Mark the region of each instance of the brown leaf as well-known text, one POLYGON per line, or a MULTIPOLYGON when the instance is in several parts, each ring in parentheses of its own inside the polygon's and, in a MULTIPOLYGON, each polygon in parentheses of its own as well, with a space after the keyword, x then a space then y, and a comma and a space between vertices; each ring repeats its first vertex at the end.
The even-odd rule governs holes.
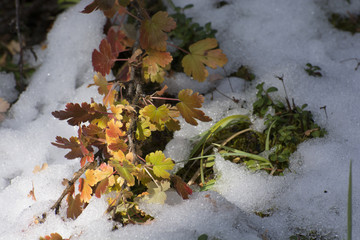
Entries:
POLYGON ((170 32, 172 30, 176 28, 176 23, 172 17, 168 17, 168 13, 163 11, 159 11, 150 19, 142 20, 140 28, 140 44, 141 48, 146 49, 153 49, 162 51, 166 51, 166 44, 167 36, 166 32, 170 32))
POLYGON ((106 178, 102 180, 97 186, 95 192, 95 196, 99 198, 100 198, 102 194, 106 191, 107 187, 109 184, 108 178, 106 178))
POLYGON ((184 89, 179 92, 178 97, 181 102, 177 103, 176 105, 182 116, 186 121, 188 123, 192 125, 198 125, 197 120, 196 122, 195 118, 201 121, 207 122, 212 120, 211 118, 205 115, 205 113, 198 109, 195 109, 202 107, 202 104, 204 100, 204 97, 198 93, 194 93, 194 95, 192 89, 184 89))
POLYGON ((75 200, 72 195, 73 194, 68 194, 67 201, 68 205, 67 212, 67 217, 72 219, 76 219, 82 212, 83 208, 83 204, 80 199, 80 194, 78 194, 75 196, 75 200))
POLYGON ((80 143, 78 141, 76 137, 71 137, 70 140, 57 136, 56 139, 56 143, 52 142, 51 144, 60 148, 67 149, 71 149, 71 151, 67 154, 64 156, 68 159, 74 159, 79 157, 83 157, 83 154, 80 147, 80 143))
POLYGON ((71 103, 66 104, 66 108, 65 110, 57 111, 52 112, 52 115, 57 118, 61 120, 69 119, 67 121, 69 125, 76 126, 80 123, 86 122, 89 121, 89 122, 98 117, 101 114, 97 114, 91 106, 91 105, 85 102, 83 102, 80 107, 79 103, 75 103, 77 104, 71 103))

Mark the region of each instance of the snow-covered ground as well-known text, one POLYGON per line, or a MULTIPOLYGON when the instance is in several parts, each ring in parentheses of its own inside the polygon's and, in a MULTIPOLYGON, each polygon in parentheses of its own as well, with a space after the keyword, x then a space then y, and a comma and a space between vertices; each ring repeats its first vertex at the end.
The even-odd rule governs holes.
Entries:
MULTIPOLYGON (((63 207, 60 216, 48 211, 45 223, 36 225, 33 218, 48 210, 64 189, 61 184, 62 178, 70 178, 79 166, 79 161, 68 161, 63 157, 66 152, 51 145, 57 135, 69 137, 75 134, 75 129, 51 116, 52 111, 64 108, 65 103, 89 101, 91 97, 100 99, 95 88, 86 88, 92 79, 91 53, 103 37, 102 29, 105 19, 99 11, 88 15, 79 13, 90 1, 86 0, 59 16, 48 36, 46 50, 37 50, 39 59, 36 65, 42 64, 32 77, 30 85, 13 106, 0 128, 0 239, 34 239, 55 232, 72 239, 195 239, 202 234, 223 239, 287 239, 294 234, 315 231, 332 239, 346 239, 347 195, 349 160, 353 159, 353 237, 360 236, 360 106, 360 71, 354 71, 357 61, 342 61, 351 58, 360 58, 360 34, 353 35, 334 29, 327 20, 331 12, 360 12, 360 2, 352 0, 350 5, 344 0, 305 0, 299 1, 277 0, 228 0, 228 4, 220 8, 215 7, 218 0, 173 0, 175 5, 182 6, 193 2, 194 7, 186 11, 187 15, 202 24, 211 21, 213 28, 218 29, 217 38, 229 61, 225 68, 228 73, 236 71, 240 65, 248 65, 257 76, 253 85, 236 78, 230 79, 235 92, 231 91, 227 79, 216 82, 218 89, 247 103, 244 108, 216 93, 213 100, 207 95, 203 110, 216 121, 231 114, 248 114, 255 97, 257 83, 266 82, 266 86, 276 86, 279 90, 277 97, 284 98, 281 82, 274 75, 284 76, 288 94, 299 105, 307 103, 318 124, 327 129, 328 135, 324 138, 304 142, 292 156, 290 171, 282 177, 273 177, 263 173, 251 173, 241 166, 217 158, 215 163, 219 178, 215 186, 215 191, 195 193, 186 201, 181 200, 174 192, 170 192, 166 205, 149 205, 143 207, 157 219, 149 225, 134 225, 111 232, 112 224, 104 213, 108 203, 103 199, 93 198, 89 205, 75 221, 65 219, 63 207), (308 76, 304 69, 307 62, 322 67, 323 78, 308 76), (271 216, 263 218, 254 215, 253 211, 265 211, 270 209, 274 212, 271 216), (34 166, 49 163, 48 169, 35 174, 32 171, 34 166), (27 196, 34 186, 36 201, 27 196), (328 118, 320 107, 326 106, 328 118)), ((193 127, 182 124, 183 128, 168 145, 166 150, 167 156, 177 160, 185 159, 190 147, 190 138, 210 127, 214 122, 193 127)), ((190 88, 206 93, 212 84, 196 84, 186 76, 179 74, 167 82, 171 89, 190 88)), ((14 82, 12 75, 0 73, 0 96, 11 102, 16 98, 16 92, 9 88, 14 82)), ((217 73, 224 74, 220 68, 217 73)))

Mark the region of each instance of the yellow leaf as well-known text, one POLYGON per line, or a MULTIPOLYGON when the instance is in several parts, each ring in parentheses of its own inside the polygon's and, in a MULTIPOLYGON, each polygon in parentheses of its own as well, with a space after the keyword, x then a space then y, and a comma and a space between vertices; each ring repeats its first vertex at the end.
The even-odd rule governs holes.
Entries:
POLYGON ((208 76, 208 72, 204 65, 206 65, 212 68, 220 67, 224 66, 227 62, 227 58, 225 54, 223 54, 221 49, 215 49, 218 45, 217 40, 213 38, 206 38, 208 39, 201 40, 189 46, 190 53, 183 58, 182 63, 183 68, 184 66, 184 71, 188 76, 192 76, 197 81, 201 82, 205 81, 206 77, 208 76))

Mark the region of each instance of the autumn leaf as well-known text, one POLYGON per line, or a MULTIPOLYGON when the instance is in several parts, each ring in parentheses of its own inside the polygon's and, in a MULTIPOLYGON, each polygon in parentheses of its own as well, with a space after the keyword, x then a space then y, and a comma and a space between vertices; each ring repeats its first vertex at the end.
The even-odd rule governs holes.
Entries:
POLYGON ((184 199, 189 199, 189 195, 193 194, 192 193, 192 189, 178 176, 174 175, 171 176, 171 181, 175 189, 180 196, 184 199))
POLYGON ((67 103, 66 106, 65 110, 57 111, 52 112, 52 115, 57 118, 61 120, 69 119, 67 121, 69 125, 76 126, 80 123, 86 122, 89 121, 89 122, 98 117, 100 117, 100 114, 95 113, 93 108, 92 108, 90 104, 83 102, 80 106, 77 102, 76 104, 72 103, 67 103))
POLYGON ((118 139, 113 139, 115 140, 110 143, 112 144, 108 144, 108 149, 110 149, 110 150, 115 152, 119 151, 126 152, 128 150, 128 146, 123 139, 122 139, 116 138, 118 139))
POLYGON ((92 189, 86 179, 82 178, 80 178, 79 181, 79 192, 81 192, 80 199, 83 202, 89 203, 90 199, 91 199, 92 189))
POLYGON ((43 238, 44 237, 40 237, 40 240, 64 240, 60 234, 56 233, 51 233, 49 237, 49 235, 47 235, 43 238))
MULTIPOLYGON (((97 87, 98 85, 98 93, 102 95, 107 95, 109 91, 109 87, 108 89, 109 84, 105 77, 99 72, 93 77, 94 81, 94 83, 97 87)), ((88 85, 90 86, 94 85, 92 84, 88 85)))
POLYGON ((109 182, 108 178, 106 178, 101 181, 100 182, 97 186, 95 192, 95 196, 98 198, 100 198, 102 194, 106 191, 108 184, 109 186, 109 182))
POLYGON ((46 169, 47 169, 48 165, 47 163, 43 163, 41 167, 38 165, 35 166, 33 170, 34 175, 35 174, 46 169))
POLYGON ((143 63, 144 77, 146 80, 150 80, 153 82, 163 83, 165 74, 164 68, 171 63, 172 59, 172 57, 169 52, 158 51, 156 50, 151 49, 147 50, 147 56, 143 58, 143 63))
POLYGON ((103 129, 102 129, 98 126, 94 124, 90 124, 86 126, 84 124, 82 127, 82 132, 83 136, 88 137, 92 139, 98 139, 100 145, 101 144, 102 144, 101 140, 105 139, 105 134, 103 129))
POLYGON ((147 51, 147 55, 143 60, 143 65, 147 67, 147 72, 148 70, 149 74, 156 74, 159 70, 159 66, 163 68, 170 64, 173 58, 172 57, 169 52, 158 51, 150 49, 148 50, 147 51))
POLYGON ((28 197, 31 197, 32 199, 32 200, 36 201, 36 199, 34 189, 34 185, 32 181, 32 191, 31 189, 28 195, 28 197))
POLYGON ((94 0, 93 2, 86 6, 82 12, 83 13, 90 13, 94 11, 99 9, 103 11, 107 11, 112 9, 115 3, 115 0, 94 0))
POLYGON ((176 28, 176 23, 172 17, 168 17, 168 13, 163 11, 159 11, 150 19, 142 20, 140 28, 140 44, 141 48, 146 49, 153 49, 162 51, 166 51, 166 44, 167 36, 166 32, 170 32, 172 30, 176 28))
POLYGON ((113 159, 108 163, 113 167, 114 167, 118 174, 124 179, 125 179, 128 185, 129 186, 133 186, 135 183, 135 179, 133 175, 132 175, 136 168, 134 165, 124 158, 122 162, 121 162, 117 160, 113 159))
POLYGON ((110 73, 110 71, 115 62, 116 58, 116 57, 113 56, 111 46, 107 39, 103 39, 100 44, 99 47, 100 51, 99 52, 96 48, 93 52, 92 55, 92 62, 94 70, 101 73, 104 76, 110 73))
POLYGON ((167 197, 166 193, 164 192, 167 191, 170 187, 170 182, 168 181, 161 181, 160 183, 156 184, 156 183, 152 181, 145 185, 148 187, 147 191, 149 194, 144 197, 144 200, 149 203, 155 203, 164 204, 167 197))
POLYGON ((121 129, 123 125, 121 121, 117 121, 114 119, 112 119, 108 122, 106 132, 107 137, 112 138, 118 138, 126 135, 126 132, 122 131, 121 129))
POLYGON ((51 144, 60 148, 69 149, 71 149, 71 151, 64 156, 68 159, 74 159, 79 157, 83 157, 82 150, 81 152, 80 144, 77 138, 75 137, 71 137, 70 140, 57 136, 56 139, 56 143, 52 142, 51 144))
POLYGON ((144 115, 149 117, 151 122, 161 124, 169 120, 170 119, 169 114, 169 110, 167 106, 165 105, 161 105, 161 106, 157 108, 153 105, 149 105, 140 110, 140 114, 144 115))
POLYGON ((75 219, 82 213, 83 207, 82 209, 83 204, 82 200, 81 202, 80 194, 78 194, 75 196, 75 200, 72 195, 73 194, 68 194, 67 198, 66 200, 68 204, 67 213, 67 218, 75 219))
POLYGON ((112 52, 114 57, 117 58, 118 54, 126 49, 126 47, 132 47, 134 43, 134 40, 129 39, 123 31, 119 29, 115 29, 115 27, 111 27, 108 32, 106 40, 107 39, 111 46, 112 52))
POLYGON ((221 49, 215 49, 218 45, 217 40, 213 38, 206 38, 208 39, 201 40, 189 46, 189 51, 191 52, 182 59, 182 66, 184 67, 184 71, 188 76, 192 76, 197 81, 201 82, 205 81, 206 77, 208 76, 208 72, 204 65, 206 65, 214 69, 219 66, 220 67, 224 66, 227 62, 227 58, 225 54, 223 54, 221 49))
POLYGON ((151 135, 151 129, 150 131, 151 123, 149 122, 149 118, 142 118, 141 120, 137 121, 137 125, 136 134, 135 133, 137 141, 138 140, 144 140, 151 135))
POLYGON ((155 153, 153 152, 147 155, 146 158, 146 162, 149 164, 153 165, 153 171, 156 176, 159 177, 165 178, 169 178, 170 174, 165 170, 172 170, 174 166, 174 165, 173 161, 169 158, 165 158, 165 156, 162 151, 156 151, 155 153))
POLYGON ((194 93, 194 95, 192 89, 184 89, 179 92, 178 97, 180 101, 180 102, 176 104, 176 105, 182 116, 186 121, 188 123, 192 125, 198 125, 197 120, 196 122, 195 118, 201 121, 206 122, 213 120, 209 117, 205 115, 205 113, 198 109, 195 109, 202 107, 202 104, 204 100, 204 97, 198 93, 194 93))
POLYGON ((0 99, 0 122, 4 120, 5 118, 5 117, 4 113, 9 109, 10 105, 5 99, 1 98, 0 99))

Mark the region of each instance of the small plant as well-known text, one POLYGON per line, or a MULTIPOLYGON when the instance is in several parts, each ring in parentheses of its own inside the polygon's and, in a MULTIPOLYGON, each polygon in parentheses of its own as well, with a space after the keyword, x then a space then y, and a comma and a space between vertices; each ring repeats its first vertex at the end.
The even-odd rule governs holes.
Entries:
POLYGON ((255 76, 250 70, 247 66, 243 66, 243 65, 238 68, 237 72, 231 73, 230 76, 232 77, 236 77, 241 78, 247 81, 251 81, 255 79, 255 76))
MULTIPOLYGON (((169 33, 169 38, 174 42, 176 42, 179 48, 187 49, 192 43, 203 39, 210 38, 214 38, 217 31, 211 28, 211 23, 209 22, 202 26, 195 22, 193 22, 192 18, 189 18, 184 14, 185 10, 192 8, 194 4, 189 4, 183 7, 184 8, 177 7, 170 1, 170 5, 171 5, 175 12, 175 13, 170 16, 175 20, 177 24, 177 28, 173 30, 173 31, 169 33)), ((174 59, 172 63, 172 69, 175 71, 181 71, 182 66, 181 65, 181 59, 187 54, 182 51, 175 51, 172 55, 174 59)))
POLYGON ((353 34, 360 32, 360 15, 356 15, 348 12, 348 15, 343 15, 336 13, 332 13, 329 19, 330 23, 336 28, 341 30, 350 32, 353 34))
MULTIPOLYGON (((88 86, 95 86, 103 97, 103 102, 67 103, 65 110, 52 112, 53 116, 61 120, 67 120, 68 124, 78 128, 77 135, 67 138, 57 136, 53 145, 70 151, 64 156, 68 159, 80 159, 81 167, 71 180, 64 180, 65 190, 58 200, 51 208, 57 213, 63 198, 67 197, 67 218, 76 219, 88 205, 94 196, 99 197, 106 194, 109 205, 107 211, 113 220, 124 225, 132 223, 143 223, 154 219, 138 207, 138 202, 164 203, 166 199, 166 191, 172 186, 184 200, 193 192, 181 178, 168 172, 174 168, 174 162, 165 156, 161 148, 147 146, 152 145, 151 136, 156 134, 161 137, 163 133, 176 131, 180 129, 178 117, 182 116, 190 125, 197 125, 199 121, 212 121, 200 109, 204 100, 203 96, 188 89, 181 90, 176 98, 164 96, 167 86, 160 89, 158 84, 163 82, 173 59, 171 53, 167 51, 168 36, 176 27, 176 22, 164 11, 159 11, 150 16, 143 1, 116 1, 96 0, 87 6, 82 12, 87 13, 100 9, 109 17, 126 15, 138 24, 139 38, 133 39, 117 26, 110 26, 106 36, 92 54, 92 63, 95 71, 94 82, 88 86), (115 79, 109 81, 105 76, 114 71, 115 79), (77 190, 74 184, 78 184, 77 190)), ((219 48, 215 38, 205 38, 189 45, 187 50, 176 46, 177 50, 184 53, 181 63, 185 73, 198 81, 205 81, 208 74, 206 66, 213 68, 222 67, 228 60, 219 48)))
POLYGON ((308 74, 310 76, 318 77, 322 77, 322 75, 320 71, 322 69, 318 66, 316 66, 309 63, 307 63, 306 66, 305 70, 308 74))
MULTIPOLYGON (((213 168, 215 156, 213 152, 213 148, 217 148, 220 155, 226 159, 236 163, 244 164, 247 168, 253 171, 264 170, 273 175, 281 175, 284 170, 288 168, 290 155, 295 151, 300 143, 310 138, 319 137, 323 137, 326 131, 318 126, 314 121, 311 112, 305 110, 306 104, 301 107, 297 107, 293 100, 291 105, 286 94, 285 103, 273 100, 270 95, 278 89, 274 87, 264 88, 264 82, 257 85, 257 99, 253 105, 253 114, 261 117, 265 117, 265 123, 266 127, 264 132, 257 132, 251 128, 251 122, 249 117, 242 115, 233 115, 222 119, 211 127, 211 128, 200 135, 194 145, 189 157, 189 162, 185 164, 185 167, 177 172, 188 184, 199 183, 203 190, 208 190, 214 183, 214 179, 213 168), (269 113, 271 108, 275 113, 269 113)), ((277 77, 283 82, 283 77, 277 77)))

